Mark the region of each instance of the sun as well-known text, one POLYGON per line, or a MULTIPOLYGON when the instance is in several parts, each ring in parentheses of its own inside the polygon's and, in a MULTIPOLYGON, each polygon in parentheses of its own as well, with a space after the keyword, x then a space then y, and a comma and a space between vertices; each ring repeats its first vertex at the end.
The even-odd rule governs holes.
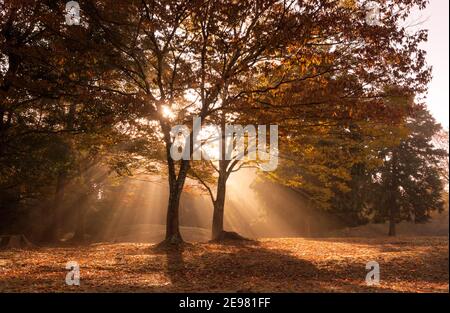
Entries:
POLYGON ((166 106, 163 106, 162 109, 162 113, 164 118, 169 119, 173 119, 175 118, 175 114, 170 107, 166 106))

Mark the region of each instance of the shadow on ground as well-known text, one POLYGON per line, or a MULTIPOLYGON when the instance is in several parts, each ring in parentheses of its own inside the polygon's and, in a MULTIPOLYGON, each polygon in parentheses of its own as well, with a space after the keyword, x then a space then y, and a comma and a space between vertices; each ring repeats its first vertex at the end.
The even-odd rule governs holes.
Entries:
POLYGON ((198 243, 185 245, 181 249, 159 248, 155 245, 127 243, 117 244, 95 244, 86 246, 0 251, 0 291, 7 292, 285 292, 448 292, 448 238, 404 238, 396 240, 348 239, 313 239, 291 238, 244 242, 240 241, 229 241, 222 244, 210 243, 198 243), (67 261, 77 261, 81 265, 81 286, 66 286, 65 281, 66 271, 65 266, 67 261), (368 287, 365 283, 367 261, 379 261, 381 273, 381 286, 368 287))
POLYGON ((268 249, 256 242, 234 242, 230 241, 221 245, 227 249, 218 249, 211 252, 211 244, 205 249, 189 246, 179 249, 168 249, 158 252, 165 255, 167 259, 166 273, 170 279, 171 283, 168 287, 168 291, 231 292, 331 292, 335 291, 342 292, 394 292, 395 290, 389 288, 364 286, 366 271, 364 264, 336 264, 332 270, 328 268, 322 268, 311 262, 290 255, 288 251, 277 249, 268 249))

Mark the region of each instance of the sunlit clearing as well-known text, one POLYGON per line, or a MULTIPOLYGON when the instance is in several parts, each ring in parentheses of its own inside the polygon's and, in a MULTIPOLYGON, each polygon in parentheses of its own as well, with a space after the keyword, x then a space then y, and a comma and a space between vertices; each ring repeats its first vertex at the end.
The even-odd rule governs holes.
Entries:
MULTIPOLYGON (((89 212, 86 218, 89 228, 95 228, 96 239, 117 242, 158 242, 164 239, 165 231, 165 219, 167 211, 168 191, 166 180, 160 175, 136 175, 132 177, 118 177, 112 180, 105 178, 102 172, 97 173, 93 168, 92 174, 95 179, 97 210, 89 212)), ((225 209, 225 230, 234 231, 251 238, 274 237, 309 236, 318 231, 324 231, 330 228, 329 218, 310 209, 308 204, 298 198, 297 194, 277 186, 260 182, 256 177, 257 170, 244 168, 230 176, 227 186, 225 209)), ((195 181, 188 179, 182 195, 180 207, 180 229, 185 240, 193 242, 204 242, 210 239, 213 208, 210 197, 197 188, 192 188, 195 181)), ((64 238, 70 238, 77 218, 77 214, 71 214, 74 205, 80 206, 80 199, 73 198, 65 204, 64 214, 66 217, 64 238)), ((68 192, 75 194, 74 186, 67 186, 68 192)))

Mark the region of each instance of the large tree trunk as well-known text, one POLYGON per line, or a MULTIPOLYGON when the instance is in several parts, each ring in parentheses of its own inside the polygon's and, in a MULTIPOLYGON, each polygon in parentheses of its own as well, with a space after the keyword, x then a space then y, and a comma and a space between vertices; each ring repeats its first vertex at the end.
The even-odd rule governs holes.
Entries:
POLYGON ((225 175, 219 175, 216 198, 213 202, 214 206, 212 226, 212 241, 217 242, 225 241, 230 240, 250 240, 232 231, 224 231, 224 210, 226 191, 226 183, 228 176, 225 171, 225 175))
MULTIPOLYGON (((165 239, 161 244, 165 244, 176 245, 184 242, 180 232, 179 225, 179 211, 180 199, 190 165, 190 160, 181 160, 178 175, 176 172, 175 160, 171 157, 171 146, 172 144, 169 124, 161 123, 161 127, 163 132, 164 137, 168 170, 169 190, 169 198, 167 210, 166 225, 166 232, 165 239)), ((190 144, 192 147, 192 134, 190 137, 190 144)))
POLYGON ((213 204, 213 209, 214 209, 213 213, 212 230, 212 240, 218 240, 224 230, 224 209, 226 190, 226 180, 221 176, 219 176, 216 199, 213 204))
POLYGON ((225 147, 226 143, 225 132, 225 117, 222 115, 221 126, 221 133, 222 137, 221 144, 221 157, 219 161, 219 168, 218 172, 219 174, 217 185, 216 197, 213 200, 213 206, 212 237, 212 241, 235 240, 248 240, 245 238, 235 232, 224 231, 224 211, 226 196, 226 183, 235 166, 238 164, 236 160, 225 160, 225 147))
POLYGON ((227 168, 230 162, 230 161, 225 159, 226 142, 225 129, 226 121, 224 115, 222 115, 221 122, 221 155, 219 161, 219 175, 217 185, 217 189, 215 201, 213 198, 213 207, 212 236, 212 240, 217 240, 221 237, 224 232, 224 210, 226 191, 226 184, 228 176, 227 173, 227 168))
POLYGON ((183 241, 179 228, 179 207, 181 194, 178 190, 176 181, 174 184, 170 184, 170 190, 168 206, 167 210, 166 227, 166 232, 165 241, 171 244, 175 244, 179 243, 183 241))

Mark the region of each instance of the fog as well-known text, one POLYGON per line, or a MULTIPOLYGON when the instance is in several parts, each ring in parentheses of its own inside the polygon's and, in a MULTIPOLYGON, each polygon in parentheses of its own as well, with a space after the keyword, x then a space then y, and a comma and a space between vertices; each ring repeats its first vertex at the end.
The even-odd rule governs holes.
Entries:
MULTIPOLYGON (((242 235, 250 238, 273 237, 310 236, 323 234, 339 225, 332 217, 311 207, 300 195, 283 187, 261 181, 253 169, 243 169, 231 176, 227 184, 227 195, 225 207, 225 230, 237 232, 242 235)), ((99 212, 94 210, 87 215, 88 232, 98 233, 96 240, 123 242, 156 242, 163 239, 165 230, 166 207, 168 199, 168 187, 163 177, 148 177, 144 179, 131 177, 122 179, 118 186, 109 191, 110 204, 99 212)), ((210 233, 213 209, 211 198, 192 181, 188 181, 182 196, 180 208, 180 222, 182 235, 189 241, 206 241, 210 239, 210 233)), ((70 212, 66 212, 63 229, 70 230, 73 220, 70 212)), ((70 237, 70 231, 64 235, 70 237)))

